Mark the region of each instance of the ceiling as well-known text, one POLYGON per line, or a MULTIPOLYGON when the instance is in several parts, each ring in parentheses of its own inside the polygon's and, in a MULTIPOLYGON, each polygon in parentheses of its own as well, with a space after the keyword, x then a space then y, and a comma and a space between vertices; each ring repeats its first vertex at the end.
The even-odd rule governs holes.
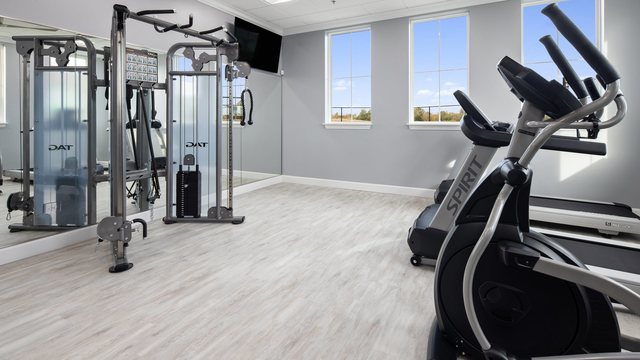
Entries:
POLYGON ((280 34, 285 35, 351 25, 394 18, 419 15, 450 10, 475 5, 504 0, 335 0, 335 4, 330 0, 292 0, 271 5, 267 0, 198 0, 204 3, 235 16, 239 17, 280 34))

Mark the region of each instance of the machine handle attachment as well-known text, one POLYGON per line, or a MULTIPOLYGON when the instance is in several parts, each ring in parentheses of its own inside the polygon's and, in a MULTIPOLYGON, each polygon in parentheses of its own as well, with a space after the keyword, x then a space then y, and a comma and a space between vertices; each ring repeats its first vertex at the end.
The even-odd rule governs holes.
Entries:
POLYGON ((608 60, 584 34, 562 11, 556 4, 550 4, 540 11, 551 20, 559 31, 574 47, 586 61, 603 79, 606 84, 612 83, 620 79, 619 74, 608 60))
POLYGON ((578 99, 585 99, 588 95, 585 86, 556 43, 550 35, 546 35, 539 39, 539 40, 543 45, 558 68, 574 92, 578 99))
POLYGON ((145 10, 137 12, 138 17, 139 16, 152 15, 169 14, 173 14, 177 12, 173 9, 158 9, 156 10, 145 10))
POLYGON ((593 102, 601 97, 601 93, 597 87, 595 80, 591 77, 589 77, 584 80, 584 83, 589 94, 593 102))

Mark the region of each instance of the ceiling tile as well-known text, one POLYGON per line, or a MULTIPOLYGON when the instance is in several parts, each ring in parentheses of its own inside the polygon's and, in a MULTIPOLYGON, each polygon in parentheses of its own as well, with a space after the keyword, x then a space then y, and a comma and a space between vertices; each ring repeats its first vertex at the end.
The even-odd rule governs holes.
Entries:
POLYGON ((319 0, 311 1, 299 0, 295 0, 290 2, 278 4, 279 7, 288 13, 288 17, 298 16, 302 15, 306 15, 318 12, 331 10, 333 6, 330 0, 319 0))
POLYGON ((300 18, 307 22, 311 24, 348 18, 362 16, 363 12, 362 8, 358 7, 352 7, 350 8, 338 9, 330 11, 326 11, 318 13, 306 15, 301 16, 300 18))
POLYGON ((333 27, 341 24, 346 26, 350 23, 356 24, 360 22, 412 15, 413 8, 417 8, 416 11, 427 12, 432 8, 438 11, 446 10, 448 5, 452 8, 477 4, 505 0, 335 0, 334 4, 332 0, 293 0, 282 3, 270 5, 263 0, 199 0, 215 7, 216 3, 221 7, 226 6, 230 11, 237 10, 239 14, 244 14, 249 18, 253 17, 254 21, 258 23, 268 24, 285 30, 290 29, 295 33, 305 30, 309 31, 321 29, 323 25, 333 27))
POLYGON ((373 14, 407 8, 402 2, 398 1, 386 1, 378 1, 369 3, 364 5, 364 9, 370 14, 373 14))
POLYGON ((268 21, 271 21, 275 19, 279 19, 283 18, 292 17, 292 16, 278 6, 276 6, 280 4, 272 5, 254 9, 246 11, 253 15, 259 17, 268 21))
POLYGON ((402 0, 402 1, 406 7, 410 8, 411 7, 415 7, 420 6, 433 4, 437 3, 446 2, 446 0, 402 0))
POLYGON ((266 6, 268 4, 261 0, 218 0, 225 3, 229 6, 240 10, 249 10, 258 8, 266 6))
POLYGON ((281 19, 277 20, 276 24, 280 26, 283 28, 288 28, 302 26, 307 25, 309 24, 299 17, 293 17, 291 18, 281 19))

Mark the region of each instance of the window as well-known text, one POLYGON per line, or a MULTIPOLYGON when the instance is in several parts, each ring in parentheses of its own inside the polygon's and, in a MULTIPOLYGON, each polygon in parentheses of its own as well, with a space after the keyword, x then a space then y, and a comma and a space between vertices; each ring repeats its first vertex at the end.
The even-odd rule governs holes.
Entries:
MULTIPOLYGON (((555 79, 562 82, 562 75, 551 59, 543 45, 538 41, 542 36, 551 35, 580 78, 584 78, 595 75, 593 71, 570 44, 558 31, 548 18, 539 12, 551 1, 529 3, 524 1, 522 12, 522 56, 524 65, 534 70, 547 79, 555 79)), ((594 44, 598 44, 598 28, 597 15, 600 1, 594 0, 566 0, 558 3, 559 7, 567 14, 594 44)))
POLYGON ((438 18, 422 19, 415 19, 410 22, 411 50, 411 100, 410 123, 458 122, 462 117, 462 111, 453 94, 456 90, 466 91, 468 87, 468 16, 464 14, 438 18))
POLYGON ((6 90, 6 85, 5 81, 6 71, 6 48, 4 44, 0 44, 0 126, 3 126, 7 124, 6 117, 6 96, 5 98, 6 90))
POLYGON ((369 125, 371 121, 371 31, 369 27, 332 32, 328 32, 326 36, 326 59, 327 69, 326 124, 332 124, 369 125))

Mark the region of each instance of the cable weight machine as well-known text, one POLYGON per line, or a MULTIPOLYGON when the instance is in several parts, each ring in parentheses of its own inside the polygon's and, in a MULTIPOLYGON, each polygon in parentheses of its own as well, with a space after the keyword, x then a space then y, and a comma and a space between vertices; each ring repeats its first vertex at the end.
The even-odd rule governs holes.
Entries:
POLYGON ((173 14, 175 10, 147 10, 133 13, 124 5, 114 5, 111 35, 110 95, 111 129, 110 133, 111 155, 111 215, 100 222, 97 230, 99 241, 110 240, 114 265, 108 270, 113 273, 126 271, 134 265, 128 261, 126 250, 132 236, 132 222, 138 222, 143 224, 143 237, 146 237, 146 222, 141 219, 128 220, 126 212, 126 189, 127 175, 125 157, 125 145, 127 113, 127 85, 131 83, 127 78, 126 21, 131 19, 150 24, 161 34, 171 31, 181 33, 188 37, 204 40, 204 43, 182 43, 172 46, 167 56, 167 79, 164 85, 148 81, 137 82, 141 86, 147 85, 155 89, 166 89, 167 95, 167 135, 166 179, 167 183, 167 215, 164 219, 165 224, 184 221, 199 222, 217 222, 239 224, 244 221, 244 216, 233 216, 233 156, 232 152, 233 118, 233 79, 240 77, 248 77, 250 70, 249 64, 237 61, 239 51, 237 39, 223 27, 198 32, 191 29, 194 17, 189 16, 189 22, 183 25, 170 23, 156 18, 150 15, 173 14), (221 167, 222 151, 221 139, 222 131, 222 81, 219 74, 224 74, 229 93, 227 107, 229 112, 228 135, 229 165, 228 207, 222 207, 221 167), (205 170, 206 183, 210 185, 215 182, 215 204, 208 209, 206 218, 200 216, 200 207, 202 183, 197 179, 201 177, 200 169, 205 170), (204 101, 197 96, 199 86, 208 85, 209 89, 215 82, 215 127, 211 127, 211 121, 205 121, 211 113, 211 95, 204 101), (191 62, 191 70, 177 69, 173 66, 173 59, 179 49, 184 49, 183 56, 191 62), (193 84, 195 91, 187 97, 180 88, 176 89, 176 84, 183 85, 187 80, 193 84), (185 166, 189 172, 193 166, 196 170, 187 176, 196 179, 194 187, 192 182, 178 181, 185 166), (219 39, 210 34, 223 30, 230 40, 219 39), (195 49, 208 49, 216 51, 214 55, 201 52, 196 58, 195 49), (193 104, 191 112, 184 112, 187 99, 193 104), (178 206, 192 209, 191 213, 177 212, 178 206), (211 169, 211 158, 215 159, 215 174, 211 169), (174 106, 175 98, 183 100, 178 107, 174 106), (208 115, 200 120, 197 115, 208 115), (195 134, 190 140, 186 134, 195 134), (201 133, 205 140, 199 141, 201 133), (226 61, 223 67, 223 56, 226 61))
MULTIPOLYGON (((171 125, 167 129, 167 213, 163 220, 167 224, 179 222, 242 223, 245 216, 233 216, 233 115, 234 102, 233 91, 233 80, 240 77, 247 78, 251 71, 246 63, 233 61, 237 54, 237 47, 214 47, 205 43, 178 43, 171 47, 167 56, 167 114, 172 117, 171 125), (223 154, 222 139, 224 118, 223 79, 226 83, 227 133, 228 169, 227 206, 222 206, 222 158, 223 154), (202 188, 215 189, 213 200, 209 191, 202 195, 202 188), (215 94, 215 110, 211 110, 211 94, 215 94), (203 200, 207 209, 206 217, 201 215, 203 200), (182 50, 183 57, 176 55, 182 50), (223 57, 227 58, 227 63, 223 63, 223 57)), ((244 102, 241 95, 240 105, 244 113, 244 102)), ((251 91, 246 88, 243 93, 251 91)), ((243 115, 242 126, 245 123, 243 115)), ((253 123, 250 117, 249 124, 253 123)))

